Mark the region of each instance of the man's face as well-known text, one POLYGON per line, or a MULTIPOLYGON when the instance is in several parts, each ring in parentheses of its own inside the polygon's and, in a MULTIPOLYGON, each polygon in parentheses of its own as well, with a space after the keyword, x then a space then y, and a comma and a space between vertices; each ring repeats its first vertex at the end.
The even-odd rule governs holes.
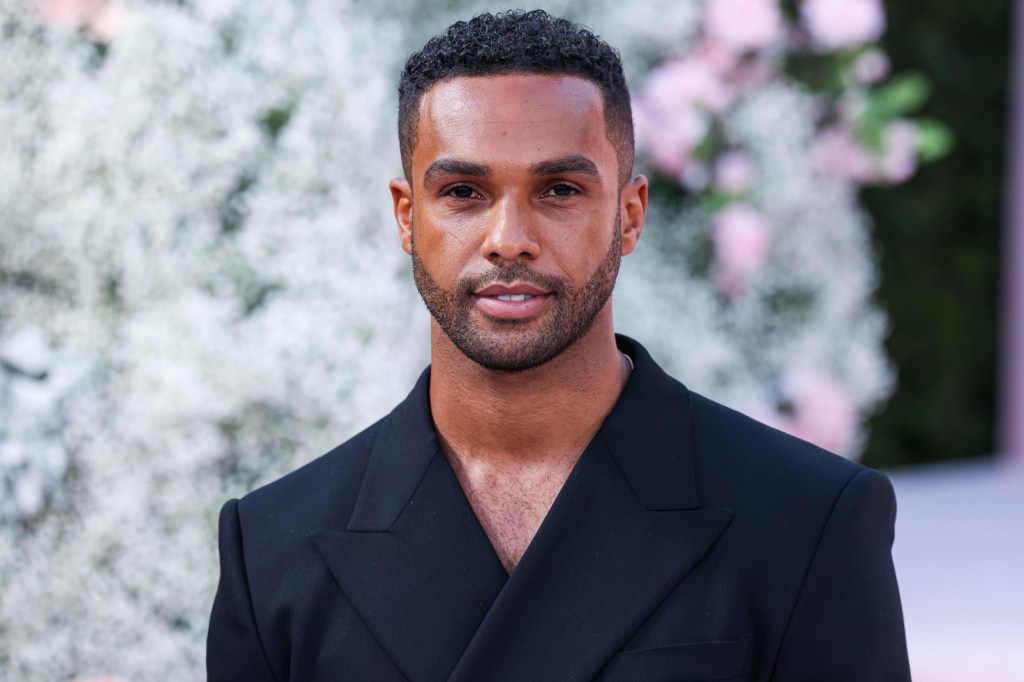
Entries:
POLYGON ((506 75, 453 79, 435 85, 421 99, 411 182, 392 181, 392 190, 404 248, 412 255, 416 285, 440 328, 461 352, 482 366, 501 371, 525 370, 551 360, 585 334, 600 315, 611 319, 609 302, 622 254, 633 250, 640 227, 633 228, 636 209, 625 204, 637 191, 635 181, 619 193, 617 156, 605 133, 602 96, 596 84, 570 76, 506 75), (624 243, 621 229, 622 210, 626 209, 631 228, 624 243))

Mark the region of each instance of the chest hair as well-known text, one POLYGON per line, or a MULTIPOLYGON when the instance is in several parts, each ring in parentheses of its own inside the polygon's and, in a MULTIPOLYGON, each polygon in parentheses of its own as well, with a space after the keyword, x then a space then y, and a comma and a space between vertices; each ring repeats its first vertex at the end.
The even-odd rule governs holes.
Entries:
POLYGON ((511 573, 519 562, 543 521, 579 456, 537 466, 521 466, 506 468, 489 466, 472 469, 456 468, 457 476, 478 519, 506 570, 511 573))

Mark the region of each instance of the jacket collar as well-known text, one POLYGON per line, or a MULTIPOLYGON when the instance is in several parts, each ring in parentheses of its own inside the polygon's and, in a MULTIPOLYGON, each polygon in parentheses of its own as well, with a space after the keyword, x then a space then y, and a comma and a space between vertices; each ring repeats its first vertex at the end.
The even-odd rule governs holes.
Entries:
POLYGON ((689 391, 680 383, 666 374, 641 345, 628 337, 617 335, 618 348, 633 360, 634 370, 618 402, 597 433, 607 444, 630 487, 648 510, 655 511, 693 509, 699 506, 694 471, 691 406, 689 391))
POLYGON ((429 402, 430 367, 423 371, 410 394, 384 420, 374 444, 347 529, 351 531, 387 531, 408 503, 433 459, 441 450, 433 425, 429 402))
MULTIPOLYGON (((698 501, 694 475, 690 395, 685 386, 670 377, 660 368, 642 345, 626 336, 616 335, 619 349, 633 359, 634 369, 618 401, 597 434, 607 445, 629 486, 647 509, 664 511, 696 508, 698 501)), ((441 451, 433 425, 429 402, 430 367, 421 374, 410 395, 385 419, 373 448, 348 527, 348 531, 386 531, 391 527, 412 496, 433 458, 441 451)))

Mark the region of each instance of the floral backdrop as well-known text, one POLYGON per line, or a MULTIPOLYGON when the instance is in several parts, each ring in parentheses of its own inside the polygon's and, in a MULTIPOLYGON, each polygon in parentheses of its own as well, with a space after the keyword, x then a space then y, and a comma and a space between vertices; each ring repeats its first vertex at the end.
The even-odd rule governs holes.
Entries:
MULTIPOLYGON (((176 3, 111 0, 0 0, 0 404, 0 679, 202 680, 206 621, 217 579, 216 514, 221 503, 302 464, 372 422, 402 398, 427 360, 427 320, 396 238, 386 181, 401 172, 395 137, 396 78, 406 54, 452 21, 484 7, 476 2, 389 2, 386 7, 341 0, 188 0, 176 3)), ((546 9, 583 21, 621 50, 634 91, 640 170, 652 178, 654 195, 643 248, 625 261, 615 301, 619 329, 642 340, 670 371, 694 388, 780 428, 853 458, 860 453, 864 420, 890 393, 894 377, 881 346, 888 321, 871 299, 876 277, 867 218, 858 206, 859 186, 902 182, 949 147, 949 135, 939 123, 908 118, 927 95, 927 83, 913 75, 893 75, 877 42, 886 24, 877 0, 712 0, 684 3, 553 0, 546 9)))

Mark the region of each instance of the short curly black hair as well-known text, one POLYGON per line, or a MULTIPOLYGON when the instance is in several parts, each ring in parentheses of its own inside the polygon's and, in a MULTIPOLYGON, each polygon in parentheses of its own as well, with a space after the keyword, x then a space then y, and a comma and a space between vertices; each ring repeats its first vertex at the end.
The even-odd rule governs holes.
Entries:
POLYGON ((618 52, 585 27, 565 19, 552 16, 542 10, 525 11, 512 10, 496 14, 485 13, 451 25, 444 33, 429 40, 423 48, 409 57, 400 78, 398 130, 403 169, 407 179, 411 181, 411 162, 416 140, 419 104, 422 97, 434 84, 454 78, 520 73, 579 76, 596 84, 603 94, 606 133, 617 153, 620 185, 627 180, 632 170, 634 151, 633 125, 630 98, 618 52))

